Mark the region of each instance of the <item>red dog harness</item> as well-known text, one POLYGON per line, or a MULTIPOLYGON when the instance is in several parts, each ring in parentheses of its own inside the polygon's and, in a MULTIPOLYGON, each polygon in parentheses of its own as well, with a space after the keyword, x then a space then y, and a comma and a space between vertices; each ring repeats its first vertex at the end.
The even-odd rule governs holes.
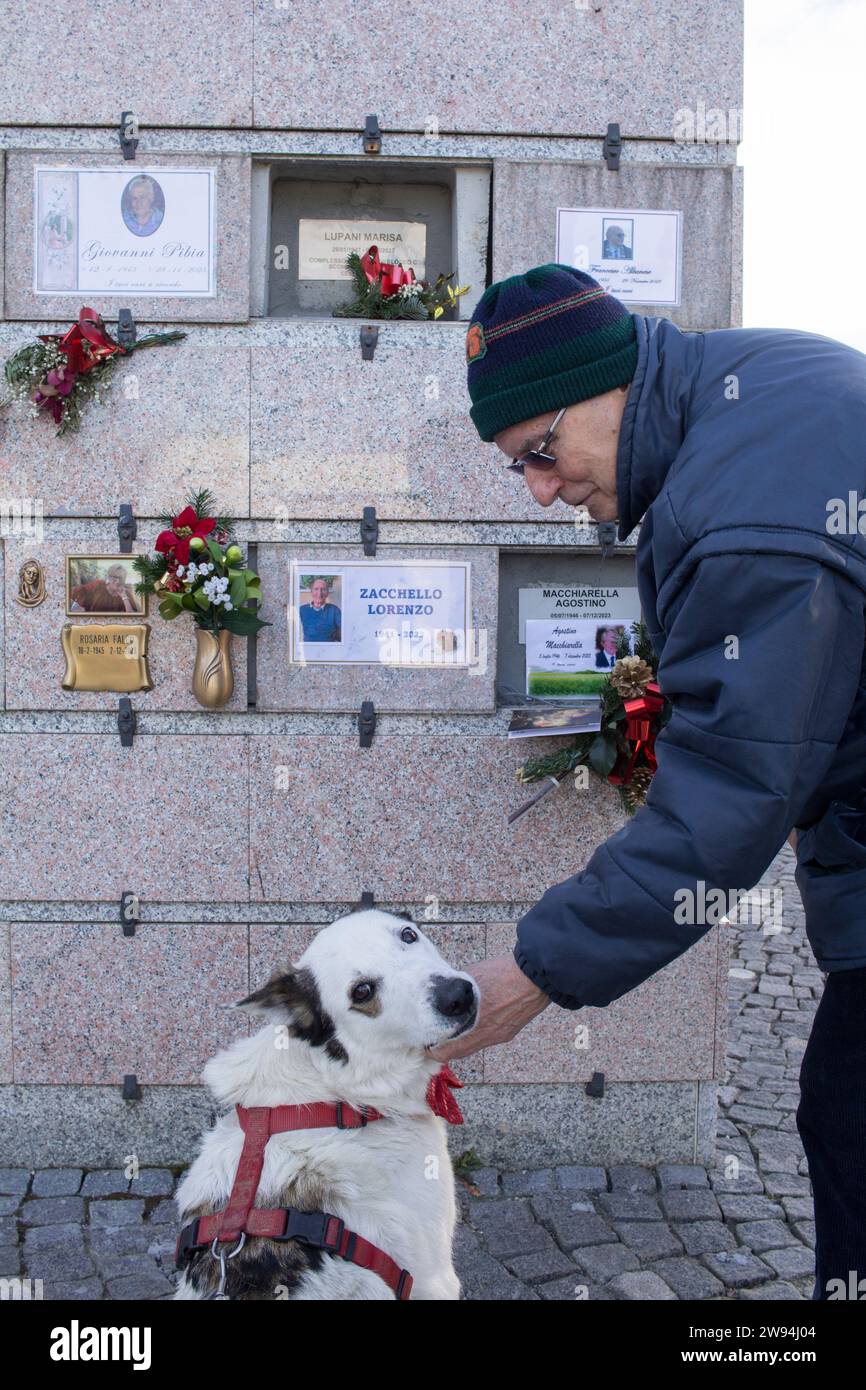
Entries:
MULTIPOLYGON (((306 1212, 290 1207, 268 1209, 253 1207, 262 1174, 266 1146, 271 1135, 297 1130, 330 1127, 354 1130, 386 1117, 371 1107, 356 1108, 346 1102, 317 1102, 309 1104, 271 1107, 235 1107, 244 1138, 242 1152, 227 1208, 201 1217, 183 1227, 176 1245, 175 1262, 181 1269, 194 1251, 212 1246, 216 1258, 216 1244, 237 1241, 248 1236, 266 1237, 279 1241, 297 1240, 314 1248, 320 1248, 377 1274, 393 1291, 398 1301, 410 1298, 413 1277, 382 1250, 352 1230, 347 1230, 342 1219, 322 1211, 306 1212)), ((450 1123, 464 1123, 450 1088, 463 1085, 445 1064, 429 1083, 426 1099, 432 1110, 450 1123)))

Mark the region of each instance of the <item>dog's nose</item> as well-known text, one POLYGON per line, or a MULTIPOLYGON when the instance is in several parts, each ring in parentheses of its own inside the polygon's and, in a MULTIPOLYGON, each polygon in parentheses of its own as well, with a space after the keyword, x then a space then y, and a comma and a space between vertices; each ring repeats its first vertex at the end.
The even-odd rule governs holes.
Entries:
POLYGON ((466 1015, 474 1008, 475 996, 472 983, 463 977, 438 977, 434 982, 433 999, 437 1011, 446 1017, 455 1018, 466 1015))

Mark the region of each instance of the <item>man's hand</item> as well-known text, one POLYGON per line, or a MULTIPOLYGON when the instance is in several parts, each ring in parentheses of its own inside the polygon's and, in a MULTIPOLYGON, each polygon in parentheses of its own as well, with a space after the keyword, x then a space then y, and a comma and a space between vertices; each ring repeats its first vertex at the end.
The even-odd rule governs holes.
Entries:
POLYGON ((512 955, 504 955, 477 963, 467 971, 475 980, 480 990, 480 1003, 478 1020, 472 1030, 451 1041, 447 1041, 429 1050, 429 1055, 442 1062, 470 1055, 490 1046, 509 1041, 552 1001, 520 969, 512 955))

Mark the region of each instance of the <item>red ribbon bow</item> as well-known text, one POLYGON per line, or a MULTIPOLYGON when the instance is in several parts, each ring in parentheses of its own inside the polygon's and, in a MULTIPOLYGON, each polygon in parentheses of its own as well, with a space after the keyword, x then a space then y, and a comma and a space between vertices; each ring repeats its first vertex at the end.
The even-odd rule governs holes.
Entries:
POLYGON ((379 279, 383 296, 391 295, 404 284, 414 283, 416 278, 412 267, 405 268, 399 263, 387 263, 380 260, 378 248, 375 244, 370 246, 367 252, 361 259, 361 264, 368 282, 373 283, 379 279))
POLYGON ((656 735, 652 727, 653 718, 663 709, 664 698, 657 683, 652 681, 647 683, 641 696, 624 702, 626 717, 625 737, 632 746, 630 754, 620 758, 612 772, 608 775, 608 780, 615 785, 627 785, 631 778, 641 751, 649 767, 655 772, 657 764, 654 748, 656 735))
POLYGON ((33 389, 32 398, 39 407, 50 410, 56 423, 61 421, 65 407, 65 398, 73 391, 77 376, 89 373, 98 362, 117 353, 125 354, 126 350, 109 335, 100 316, 91 308, 85 306, 80 309, 78 321, 63 335, 47 334, 38 336, 43 342, 55 342, 66 357, 66 363, 48 372, 45 378, 33 389))
POLYGON ((451 1070, 447 1064, 443 1064, 439 1072, 430 1079, 426 1095, 427 1103, 435 1114, 452 1124, 464 1124, 463 1117, 456 1100, 450 1088, 462 1088, 463 1084, 451 1070))
POLYGON ((64 335, 39 335, 42 341, 55 341, 67 357, 68 369, 79 374, 86 374, 101 360, 116 354, 125 354, 125 349, 110 336, 100 315, 92 308, 85 306, 80 309, 78 321, 70 327, 64 335))

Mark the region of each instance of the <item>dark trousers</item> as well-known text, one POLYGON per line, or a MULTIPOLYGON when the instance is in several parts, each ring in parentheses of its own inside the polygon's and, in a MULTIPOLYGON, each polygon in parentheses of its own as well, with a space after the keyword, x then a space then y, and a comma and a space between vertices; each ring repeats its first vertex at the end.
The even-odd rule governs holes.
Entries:
POLYGON ((829 973, 800 1068, 801 1098, 795 1119, 806 1154, 813 1189, 816 1227, 816 1281, 812 1299, 855 1298, 866 1300, 866 967, 829 973))

